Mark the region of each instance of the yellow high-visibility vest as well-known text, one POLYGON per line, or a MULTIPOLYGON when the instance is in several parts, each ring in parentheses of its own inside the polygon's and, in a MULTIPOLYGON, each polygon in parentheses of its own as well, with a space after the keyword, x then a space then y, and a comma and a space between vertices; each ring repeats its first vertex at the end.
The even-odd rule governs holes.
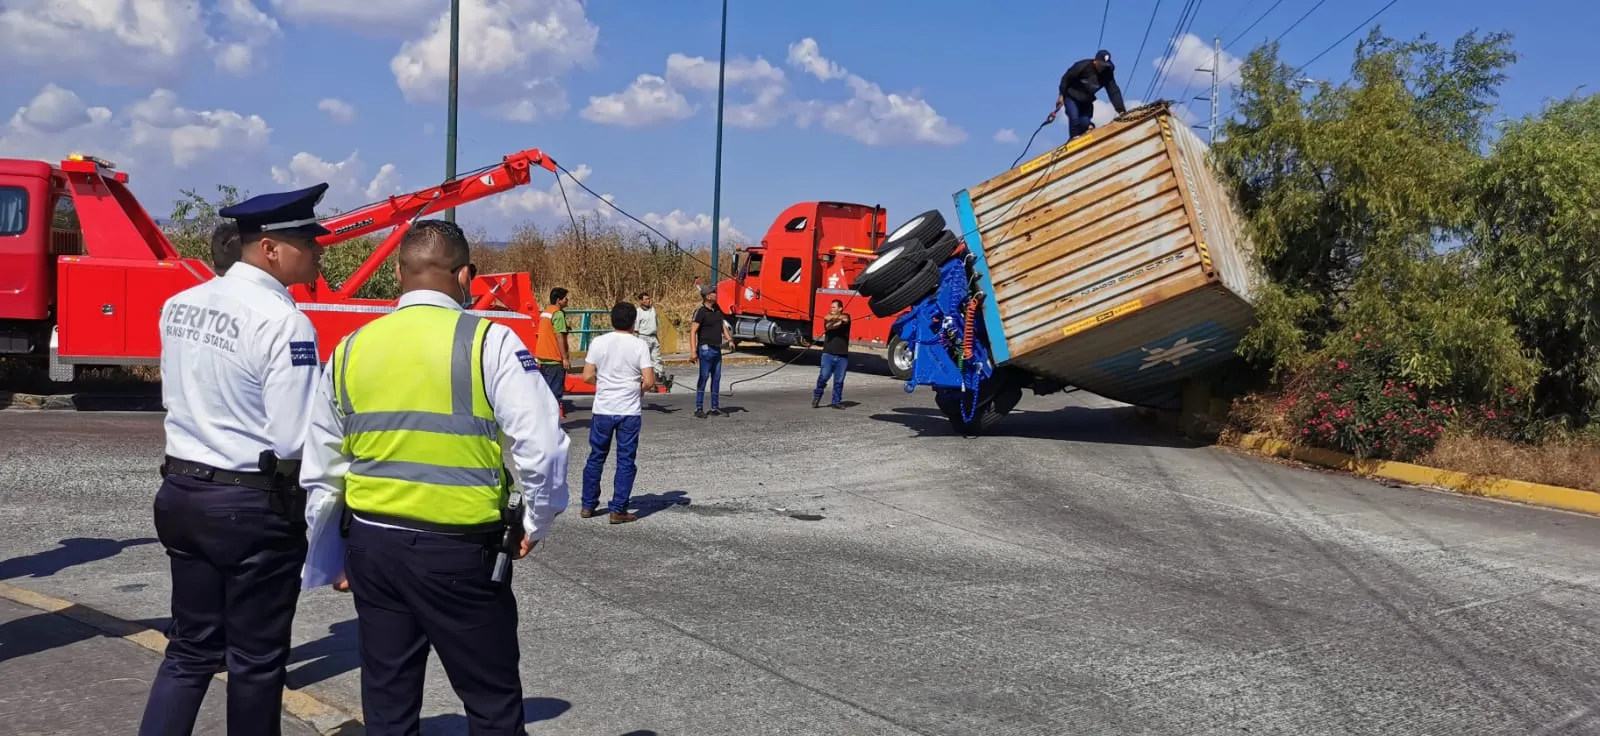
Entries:
POLYGON ((345 479, 345 501, 350 510, 385 522, 441 531, 490 531, 498 526, 506 492, 500 431, 485 393, 481 353, 490 321, 458 310, 426 305, 403 307, 366 325, 341 340, 332 353, 333 377, 344 429, 343 450, 353 458, 345 479))

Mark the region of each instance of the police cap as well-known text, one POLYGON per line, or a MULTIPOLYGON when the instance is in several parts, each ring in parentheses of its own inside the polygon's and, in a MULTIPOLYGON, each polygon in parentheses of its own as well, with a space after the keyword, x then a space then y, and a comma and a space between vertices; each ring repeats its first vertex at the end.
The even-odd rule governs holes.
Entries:
POLYGON ((295 191, 257 195, 240 203, 218 210, 219 216, 237 221, 241 235, 260 233, 284 233, 309 237, 328 235, 332 232, 321 225, 315 214, 315 206, 321 201, 329 187, 326 182, 295 191))
POLYGON ((1098 51, 1094 59, 1101 62, 1105 68, 1110 69, 1114 68, 1110 52, 1103 49, 1098 51))

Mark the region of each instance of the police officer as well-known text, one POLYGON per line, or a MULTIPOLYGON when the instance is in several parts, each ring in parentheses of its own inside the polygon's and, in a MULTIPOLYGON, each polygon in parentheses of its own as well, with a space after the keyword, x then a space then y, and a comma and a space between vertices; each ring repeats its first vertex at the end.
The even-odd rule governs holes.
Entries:
MULTIPOLYGON (((353 594, 360 642, 362 704, 366 734, 417 734, 429 648, 435 649, 476 735, 525 734, 515 602, 508 569, 502 581, 492 579, 507 530, 523 536, 506 550, 506 560, 525 556, 567 506, 567 436, 559 426, 556 399, 540 375, 538 362, 510 328, 465 311, 475 270, 463 231, 451 222, 425 219, 411 227, 398 246, 397 273, 403 293, 394 312, 374 320, 339 342, 333 349, 319 396, 313 403, 301 481, 310 493, 306 511, 313 551, 325 547, 324 534, 347 534, 342 573, 322 573, 353 594), (520 512, 504 514, 511 481, 503 467, 502 432, 507 435, 522 490, 520 512), (348 513, 347 523, 328 523, 331 517, 348 513)), ((307 582, 313 582, 314 564, 307 563, 307 582)))
POLYGON ((306 542, 298 469, 309 402, 315 392, 319 362, 316 336, 310 320, 298 308, 285 286, 317 279, 322 249, 315 239, 330 232, 318 224, 313 210, 328 186, 324 183, 304 190, 257 196, 218 212, 238 225, 241 260, 226 268, 226 274, 185 290, 167 300, 160 315, 161 364, 166 443, 162 485, 154 501, 154 525, 170 559, 172 580, 171 619, 165 656, 152 685, 140 729, 141 735, 190 734, 212 677, 226 665, 228 734, 279 734, 283 685, 306 542))

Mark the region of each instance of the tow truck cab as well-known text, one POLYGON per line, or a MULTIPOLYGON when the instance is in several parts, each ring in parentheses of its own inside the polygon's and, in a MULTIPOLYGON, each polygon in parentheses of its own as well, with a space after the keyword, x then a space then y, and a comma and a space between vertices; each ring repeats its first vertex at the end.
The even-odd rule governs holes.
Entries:
POLYGON ((40 161, 0 159, 0 355, 42 355, 47 347, 57 310, 56 260, 59 255, 81 255, 83 241, 66 176, 58 169, 40 161))

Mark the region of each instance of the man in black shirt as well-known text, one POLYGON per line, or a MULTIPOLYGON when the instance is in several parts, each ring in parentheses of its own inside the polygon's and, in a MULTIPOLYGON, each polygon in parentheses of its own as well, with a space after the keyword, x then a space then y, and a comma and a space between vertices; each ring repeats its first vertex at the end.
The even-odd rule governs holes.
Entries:
POLYGON ((1065 108, 1069 130, 1069 140, 1082 134, 1092 127, 1093 107, 1098 89, 1104 87, 1115 110, 1120 115, 1126 112, 1120 88, 1114 77, 1114 66, 1108 51, 1100 50, 1094 58, 1079 60, 1067 70, 1060 80, 1055 110, 1050 115, 1046 122, 1053 122, 1058 112, 1065 108))
POLYGON ((831 303, 829 312, 824 317, 824 335, 821 368, 812 403, 813 409, 818 407, 830 377, 833 381, 832 400, 830 407, 842 410, 842 387, 848 366, 848 357, 850 318, 843 310, 842 301, 835 299, 831 303))
POLYGON ((702 287, 703 303, 694 313, 690 330, 690 340, 695 348, 690 360, 699 364, 699 372, 696 394, 696 418, 706 417, 703 406, 707 381, 711 383, 711 415, 720 415, 719 400, 720 371, 723 345, 732 343, 726 315, 718 306, 715 287, 702 287))

